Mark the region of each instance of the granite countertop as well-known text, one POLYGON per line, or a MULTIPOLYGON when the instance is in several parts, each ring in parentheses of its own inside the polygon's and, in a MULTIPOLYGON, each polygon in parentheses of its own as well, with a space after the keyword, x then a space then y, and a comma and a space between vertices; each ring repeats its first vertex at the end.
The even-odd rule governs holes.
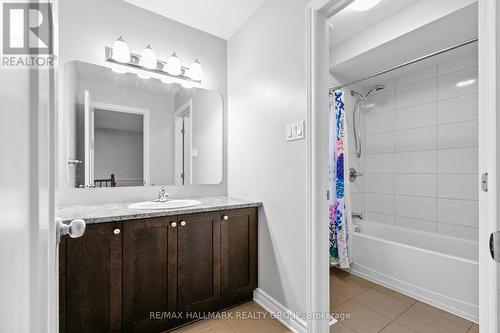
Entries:
POLYGON ((60 207, 58 216, 66 223, 74 219, 84 219, 87 224, 91 224, 122 221, 129 220, 159 217, 206 212, 254 207, 262 206, 262 202, 244 200, 226 197, 207 197, 203 198, 194 198, 202 203, 199 205, 190 207, 165 210, 135 210, 127 208, 131 203, 118 203, 85 205, 75 205, 60 207))

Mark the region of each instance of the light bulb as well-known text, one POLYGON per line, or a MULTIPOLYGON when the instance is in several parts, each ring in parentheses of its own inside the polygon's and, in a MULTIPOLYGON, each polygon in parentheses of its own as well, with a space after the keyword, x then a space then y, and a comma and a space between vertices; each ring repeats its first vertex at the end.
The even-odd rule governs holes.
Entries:
POLYGON ((182 70, 182 66, 180 61, 175 52, 169 57, 169 58, 166 65, 165 71, 170 74, 176 76, 180 75, 182 70))
POLYGON ((347 7, 348 8, 357 11, 365 11, 377 5, 380 1, 381 0, 355 0, 352 4, 347 7))
POLYGON ((174 82, 173 81, 170 77, 166 76, 162 76, 161 79, 162 82, 166 84, 170 84, 174 82))
POLYGON ((123 74, 127 73, 127 72, 126 68, 123 67, 119 65, 112 65, 111 67, 112 71, 119 74, 123 74))
POLYGON ((125 63, 131 62, 130 61, 130 51, 128 46, 121 36, 114 42, 113 46, 112 55, 112 59, 118 62, 125 63))
POLYGON ((189 81, 185 81, 181 83, 181 86, 186 89, 190 89, 194 87, 194 84, 191 82, 189 81))
POLYGON ((157 67, 157 60, 156 55, 154 51, 149 44, 142 52, 141 58, 138 64, 142 67, 150 69, 156 69, 157 67))
POLYGON ((188 77, 195 81, 201 81, 202 77, 202 68, 198 60, 197 60, 193 63, 192 63, 187 74, 188 77))

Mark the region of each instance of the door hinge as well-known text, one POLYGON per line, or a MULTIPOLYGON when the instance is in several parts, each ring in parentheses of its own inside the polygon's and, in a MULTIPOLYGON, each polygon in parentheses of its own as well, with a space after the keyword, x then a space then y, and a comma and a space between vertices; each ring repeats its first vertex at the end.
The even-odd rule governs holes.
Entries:
POLYGON ((184 179, 185 178, 185 174, 183 173, 181 173, 181 178, 184 179))
POLYGON ((330 200, 330 190, 327 190, 326 194, 327 200, 330 200))
POLYGON ((183 129, 181 129, 181 134, 185 134, 185 130, 183 129))
POLYGON ((488 173, 483 173, 481 176, 481 187, 482 191, 487 192, 488 192, 488 173))

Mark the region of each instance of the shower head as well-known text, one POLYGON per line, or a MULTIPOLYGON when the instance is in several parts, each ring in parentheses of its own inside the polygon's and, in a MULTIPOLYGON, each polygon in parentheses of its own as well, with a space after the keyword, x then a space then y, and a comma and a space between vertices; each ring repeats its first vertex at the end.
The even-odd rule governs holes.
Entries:
POLYGON ((358 96, 359 100, 363 100, 365 98, 374 91, 379 91, 385 88, 387 86, 383 85, 375 85, 374 87, 369 90, 363 95, 356 91, 352 90, 351 91, 351 95, 354 96, 358 96))

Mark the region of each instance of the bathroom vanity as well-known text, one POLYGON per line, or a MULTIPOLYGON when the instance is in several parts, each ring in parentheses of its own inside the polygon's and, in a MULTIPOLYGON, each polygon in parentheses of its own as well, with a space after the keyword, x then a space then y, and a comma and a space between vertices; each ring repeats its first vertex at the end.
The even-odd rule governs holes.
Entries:
POLYGON ((223 309, 252 299, 257 283, 257 210, 261 203, 221 198, 202 199, 199 206, 167 211, 131 211, 126 204, 62 208, 61 213, 64 221, 69 221, 76 216, 86 218, 87 228, 83 237, 75 239, 66 238, 61 241, 59 250, 60 320, 60 332, 164 332, 198 319, 205 314, 223 309))

